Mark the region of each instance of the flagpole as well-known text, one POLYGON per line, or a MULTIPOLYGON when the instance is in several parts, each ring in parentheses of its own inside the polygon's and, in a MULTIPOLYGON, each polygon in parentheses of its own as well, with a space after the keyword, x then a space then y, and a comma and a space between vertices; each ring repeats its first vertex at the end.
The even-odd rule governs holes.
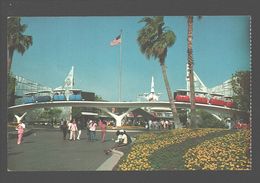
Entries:
POLYGON ((122 45, 121 47, 122 43, 122 31, 121 29, 121 34, 120 39, 121 37, 120 50, 120 59, 119 63, 120 61, 119 66, 119 102, 121 102, 121 90, 122 76, 122 45))

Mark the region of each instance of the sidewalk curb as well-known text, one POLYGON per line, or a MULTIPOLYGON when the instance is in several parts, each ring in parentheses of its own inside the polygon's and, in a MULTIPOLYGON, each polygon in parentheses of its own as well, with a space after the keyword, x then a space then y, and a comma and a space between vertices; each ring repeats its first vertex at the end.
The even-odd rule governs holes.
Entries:
POLYGON ((112 150, 112 156, 109 158, 101 165, 95 170, 100 171, 112 171, 114 166, 117 164, 120 159, 124 154, 123 152, 115 150, 112 150))
MULTIPOLYGON (((112 171, 114 167, 118 162, 124 154, 123 152, 113 149, 112 152, 112 156, 109 158, 101 165, 95 170, 99 171, 112 171)), ((131 136, 132 142, 132 143, 137 139, 133 137, 132 138, 131 136)))
POLYGON ((115 150, 112 150, 113 154, 118 155, 122 157, 124 154, 123 152, 115 150))

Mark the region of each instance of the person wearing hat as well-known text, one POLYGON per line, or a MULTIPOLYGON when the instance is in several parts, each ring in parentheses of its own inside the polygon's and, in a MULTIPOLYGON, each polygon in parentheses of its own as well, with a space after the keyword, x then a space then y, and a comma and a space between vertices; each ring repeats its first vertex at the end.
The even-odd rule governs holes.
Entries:
POLYGON ((104 149, 105 154, 109 154, 107 153, 112 152, 113 149, 117 149, 119 147, 125 146, 129 144, 131 142, 128 140, 128 136, 125 131, 126 130, 120 129, 122 130, 117 131, 117 139, 115 140, 115 144, 112 148, 105 150, 104 149))

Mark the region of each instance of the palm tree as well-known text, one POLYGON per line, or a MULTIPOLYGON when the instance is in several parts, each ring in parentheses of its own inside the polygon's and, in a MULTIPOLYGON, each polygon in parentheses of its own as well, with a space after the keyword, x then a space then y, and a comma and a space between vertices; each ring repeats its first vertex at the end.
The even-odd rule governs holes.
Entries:
POLYGON ((187 20, 188 22, 188 51, 187 49, 188 55, 188 71, 189 75, 190 91, 190 96, 191 108, 190 117, 191 121, 190 126, 191 128, 195 128, 197 127, 196 123, 195 104, 195 91, 194 82, 193 65, 193 57, 192 46, 192 42, 193 24, 193 16, 188 16, 187 20))
MULTIPOLYGON (((197 128, 196 117, 195 100, 195 92, 194 79, 193 64, 194 66, 193 59, 192 41, 193 35, 193 16, 189 16, 187 17, 188 29, 188 51, 187 49, 188 55, 188 67, 189 77, 190 91, 190 95, 191 109, 190 116, 191 122, 190 127, 193 128, 197 128)), ((197 17, 200 19, 201 17, 202 16, 197 17)))
POLYGON ((23 24, 21 24, 21 18, 19 17, 9 17, 7 20, 7 65, 8 73, 10 73, 12 63, 13 55, 15 50, 19 53, 23 55, 26 50, 32 45, 32 36, 27 35, 23 35, 27 27, 27 25, 23 24))
POLYGON ((138 32, 138 36, 137 40, 141 51, 149 59, 152 57, 158 60, 160 64, 162 71, 162 73, 166 88, 171 108, 176 128, 181 128, 182 126, 179 119, 176 108, 173 98, 170 86, 168 81, 166 69, 165 60, 167 53, 168 48, 172 46, 175 42, 176 37, 173 31, 169 30, 168 28, 164 26, 164 17, 162 16, 156 16, 152 17, 145 17, 138 22, 142 22, 146 25, 138 32))

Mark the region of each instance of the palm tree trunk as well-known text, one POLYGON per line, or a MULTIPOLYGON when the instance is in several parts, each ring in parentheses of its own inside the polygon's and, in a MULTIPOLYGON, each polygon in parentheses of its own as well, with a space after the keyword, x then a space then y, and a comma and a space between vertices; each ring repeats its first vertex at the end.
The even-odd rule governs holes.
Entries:
POLYGON ((171 90, 168 80, 167 76, 166 67, 166 66, 163 61, 161 62, 160 60, 162 71, 162 72, 165 84, 168 96, 171 108, 174 120, 175 128, 182 128, 182 124, 180 122, 179 116, 178 116, 176 107, 175 105, 173 96, 171 90))
POLYGON ((8 75, 10 73, 12 62, 13 53, 14 51, 9 48, 9 45, 7 48, 7 67, 8 75))
POLYGON ((10 69, 10 61, 11 63, 9 55, 9 50, 7 46, 7 71, 9 75, 10 69))
POLYGON ((190 127, 192 128, 196 128, 197 126, 196 122, 195 105, 195 91, 194 82, 193 65, 193 59, 192 42, 193 24, 193 16, 188 16, 188 69, 189 75, 190 89, 190 93, 191 111, 190 115, 191 117, 191 122, 190 127))

